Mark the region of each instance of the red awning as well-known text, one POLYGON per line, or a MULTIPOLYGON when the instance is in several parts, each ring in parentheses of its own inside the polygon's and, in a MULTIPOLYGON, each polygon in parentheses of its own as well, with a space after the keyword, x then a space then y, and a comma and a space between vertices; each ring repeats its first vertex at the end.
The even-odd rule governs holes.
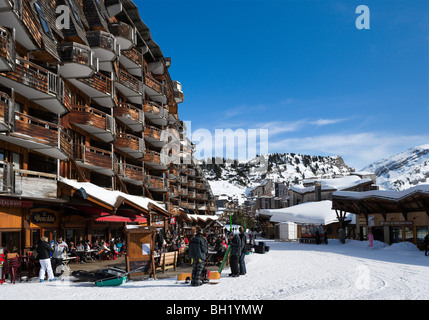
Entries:
POLYGON ((110 215, 112 216, 106 216, 97 218, 93 221, 102 222, 136 222, 143 223, 147 222, 147 218, 142 217, 138 216, 132 217, 126 217, 114 215, 110 215))

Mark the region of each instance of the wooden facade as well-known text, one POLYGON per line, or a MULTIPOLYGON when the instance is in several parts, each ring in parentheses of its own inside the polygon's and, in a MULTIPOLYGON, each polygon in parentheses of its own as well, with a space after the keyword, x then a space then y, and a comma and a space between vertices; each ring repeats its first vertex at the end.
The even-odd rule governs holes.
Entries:
POLYGON ((147 197, 165 206, 165 213, 145 212, 151 226, 169 228, 167 215, 174 215, 187 209, 189 213, 214 214, 216 208, 211 190, 193 158, 193 149, 189 143, 180 143, 186 130, 178 114, 178 104, 184 101, 181 83, 171 80, 169 71, 171 59, 164 57, 160 49, 151 38, 149 30, 140 19, 136 5, 132 1, 122 2, 118 0, 76 1, 70 9, 70 28, 59 29, 56 23, 56 7, 60 5, 70 6, 70 2, 62 0, 44 1, 5 1, 5 7, 0 13, 0 132, 0 172, 2 184, 0 192, 0 239, 4 239, 0 245, 21 252, 28 249, 42 236, 80 239, 115 235, 124 223, 97 221, 95 212, 101 212, 121 214, 143 214, 142 209, 129 203, 113 209, 93 199, 82 199, 78 191, 59 186, 64 178, 136 196, 147 197), (107 8, 120 3, 122 10, 111 16, 107 8), (177 149, 164 150, 164 145, 176 142, 177 149), (183 165, 188 169, 180 172, 179 165, 183 165), (36 220, 31 217, 39 210, 36 220), (31 183, 41 190, 37 193, 31 183), (77 209, 76 204, 83 205, 77 209))

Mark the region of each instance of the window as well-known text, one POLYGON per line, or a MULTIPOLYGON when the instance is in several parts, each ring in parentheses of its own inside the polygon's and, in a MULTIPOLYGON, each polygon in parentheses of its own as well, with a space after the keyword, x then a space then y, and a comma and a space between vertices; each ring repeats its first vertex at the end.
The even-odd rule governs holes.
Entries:
POLYGON ((427 226, 420 226, 422 227, 417 226, 416 229, 416 234, 417 242, 423 242, 426 235, 429 233, 428 228, 427 226))
POLYGON ((35 7, 37 12, 43 29, 46 34, 52 39, 54 39, 52 32, 50 28, 47 20, 38 2, 35 2, 35 7))
POLYGON ((106 19, 105 14, 104 16, 104 11, 102 9, 100 2, 100 0, 97 0, 95 1, 98 8, 99 13, 101 14, 102 18, 106 19))
POLYGON ((83 24, 77 10, 76 4, 75 4, 74 0, 69 0, 69 3, 72 10, 73 15, 78 24, 83 28, 83 24))
POLYGON ((2 232, 1 235, 1 246, 5 248, 10 252, 13 253, 18 253, 20 248, 20 233, 21 232, 18 231, 14 232, 2 232))

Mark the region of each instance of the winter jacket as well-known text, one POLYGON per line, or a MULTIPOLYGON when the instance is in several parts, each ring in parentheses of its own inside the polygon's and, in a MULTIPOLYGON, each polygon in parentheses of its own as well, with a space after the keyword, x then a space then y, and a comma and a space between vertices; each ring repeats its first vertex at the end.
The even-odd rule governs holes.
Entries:
POLYGON ((190 259, 198 260, 200 259, 204 261, 205 261, 207 252, 208 252, 208 248, 206 240, 202 237, 202 234, 198 233, 191 240, 189 244, 189 248, 188 255, 190 259))
POLYGON ((54 250, 49 244, 48 242, 44 241, 40 241, 38 245, 37 252, 38 253, 37 258, 38 260, 42 260, 49 259, 50 257, 50 252, 53 252, 54 250))
POLYGON ((233 239, 231 241, 231 255, 241 255, 241 241, 239 236, 238 235, 234 235, 233 239))
POLYGON ((64 252, 67 252, 68 250, 68 246, 64 241, 60 243, 56 242, 54 245, 54 251, 52 257, 56 259, 63 259, 64 257, 64 252))
POLYGON ((241 254, 245 254, 247 251, 247 242, 246 235, 243 231, 243 233, 240 233, 239 238, 240 236, 241 244, 241 254))

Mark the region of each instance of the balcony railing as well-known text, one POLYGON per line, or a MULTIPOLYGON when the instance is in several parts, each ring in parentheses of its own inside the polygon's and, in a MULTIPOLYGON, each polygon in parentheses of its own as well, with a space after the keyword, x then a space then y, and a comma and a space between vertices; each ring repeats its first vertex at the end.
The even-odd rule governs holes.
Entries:
POLYGON ((130 134, 124 133, 117 133, 116 136, 116 140, 114 143, 114 147, 119 150, 132 156, 137 159, 141 158, 144 156, 145 148, 146 150, 144 139, 141 138, 130 134))
POLYGON ((58 51, 63 65, 60 68, 60 75, 65 78, 84 78, 92 76, 99 68, 99 63, 97 58, 94 53, 90 48, 86 46, 81 44, 68 42, 69 43, 65 43, 59 44, 58 51))
POLYGON ((129 179, 141 182, 142 184, 144 177, 144 168, 142 167, 137 166, 124 163, 117 163, 117 166, 118 174, 123 177, 129 179))
MULTIPOLYGON (((78 80, 98 91, 107 95, 113 95, 113 81, 109 78, 103 74, 99 72, 96 72, 92 77, 78 80)), ((93 98, 98 96, 100 95, 96 94, 92 96, 91 97, 93 98)))
POLYGON ((144 128, 144 111, 130 104, 121 102, 114 110, 114 115, 120 121, 131 129, 136 132, 141 132, 144 128))
POLYGON ((115 82, 115 85, 119 91, 121 91, 128 101, 139 105, 143 103, 143 86, 142 82, 137 79, 133 76, 120 68, 119 73, 118 81, 115 82))
POLYGON ((7 28, 0 26, 0 72, 13 70, 15 66, 16 53, 15 44, 14 33, 9 31, 7 28))
POLYGON ((0 131, 7 131, 12 130, 13 126, 14 106, 15 104, 14 100, 7 95, 6 93, 0 92, 0 131))
POLYGON ((152 189, 163 190, 167 190, 168 188, 168 180, 164 178, 148 175, 146 175, 144 181, 148 188, 152 189))
POLYGON ((145 74, 145 79, 144 84, 155 91, 157 93, 161 95, 165 95, 165 88, 164 84, 163 84, 148 74, 145 74))
POLYGON ((122 65, 126 68, 129 73, 134 75, 137 76, 142 77, 143 73, 144 62, 143 61, 143 54, 137 48, 133 48, 130 50, 124 50, 121 52, 120 61, 122 65))
POLYGON ((13 164, 2 160, 0 162, 0 193, 13 194, 15 193, 15 174, 13 168, 13 164))
POLYGON ((110 33, 102 31, 88 31, 87 36, 88 42, 91 48, 93 49, 100 61, 104 62, 105 61, 113 61, 116 57, 120 55, 120 46, 117 42, 116 38, 110 33))
POLYGON ((64 83, 58 75, 31 62, 20 57, 16 57, 16 63, 14 71, 4 73, 0 73, 0 83, 13 88, 20 94, 42 106, 54 113, 62 114, 66 112, 67 108, 65 104, 64 105, 66 92, 64 83))
POLYGON ((109 27, 109 31, 114 35, 121 46, 121 50, 128 50, 130 49, 137 44, 137 41, 136 32, 135 28, 125 23, 121 22, 115 22, 117 23, 112 23, 109 27))
POLYGON ((76 161, 79 161, 86 165, 108 169, 112 170, 112 152, 108 151, 94 147, 84 145, 80 144, 73 144, 73 151, 76 161))

